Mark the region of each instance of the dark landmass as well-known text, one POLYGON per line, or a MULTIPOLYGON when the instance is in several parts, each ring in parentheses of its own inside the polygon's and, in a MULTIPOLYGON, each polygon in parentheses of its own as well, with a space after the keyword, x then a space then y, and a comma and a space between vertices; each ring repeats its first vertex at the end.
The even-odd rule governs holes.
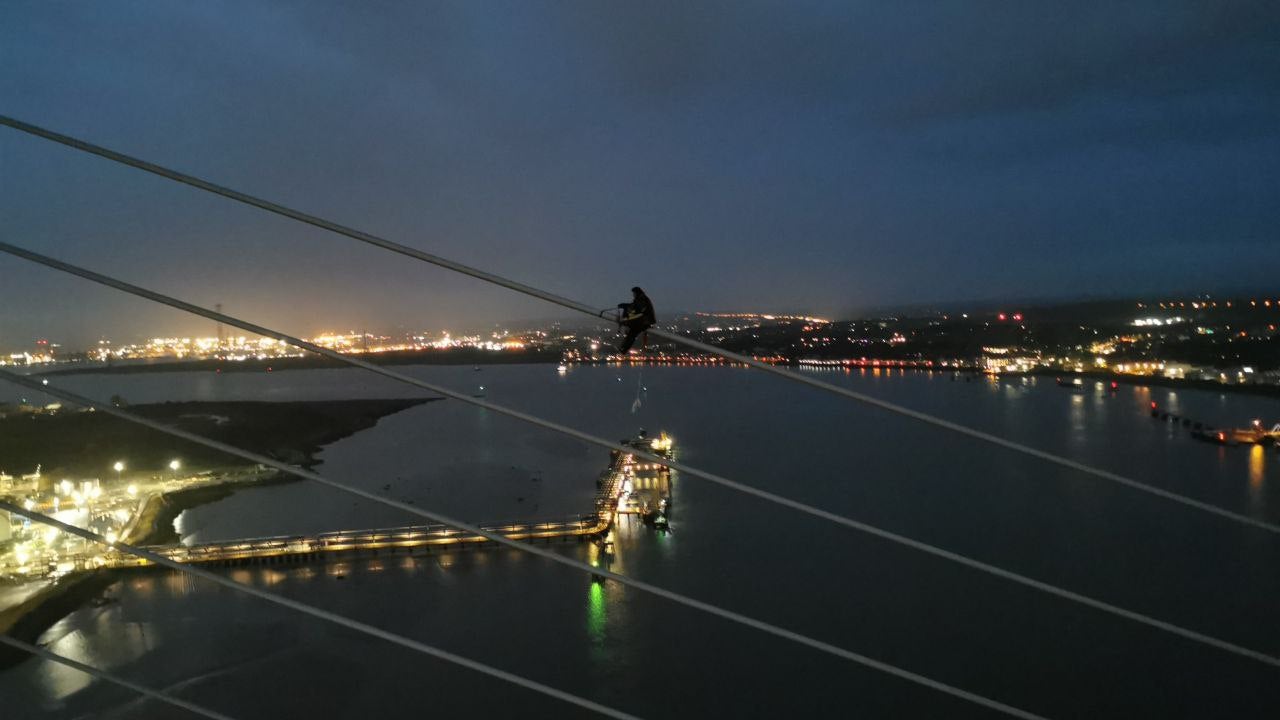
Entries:
POLYGON ((226 482, 183 489, 150 497, 134 527, 134 533, 121 539, 129 544, 140 546, 170 545, 179 543, 181 539, 174 529, 174 521, 185 510, 216 502, 246 488, 297 482, 303 479, 283 472, 277 472, 256 479, 226 482))
MULTIPOLYGON (((243 467, 254 463, 98 412, 63 411, 53 414, 22 413, 0 418, 0 469, 13 474, 28 473, 41 463, 44 474, 52 479, 61 476, 110 477, 112 463, 125 458, 130 473, 153 471, 157 474, 167 473, 168 461, 178 457, 187 469, 243 467)), ((314 454, 324 445, 373 426, 379 418, 428 401, 421 399, 319 401, 315 402, 176 402, 130 406, 129 411, 200 435, 293 464, 310 467, 315 464, 314 454)))
MULTIPOLYGON (((184 361, 163 359, 147 362, 130 362, 106 366, 98 364, 68 367, 49 371, 43 375, 89 374, 125 374, 147 372, 258 372, 349 367, 345 362, 323 356, 310 355, 303 357, 295 357, 233 361, 210 359, 184 361)), ((443 365, 524 364, 560 362, 561 350, 534 347, 525 350, 493 351, 469 348, 460 348, 386 352, 362 354, 355 357, 377 365, 443 365)))

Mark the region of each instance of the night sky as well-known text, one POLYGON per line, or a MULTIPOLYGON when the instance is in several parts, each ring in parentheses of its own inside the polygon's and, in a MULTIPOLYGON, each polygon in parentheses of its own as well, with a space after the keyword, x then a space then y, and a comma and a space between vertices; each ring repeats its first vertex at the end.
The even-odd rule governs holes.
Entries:
MULTIPOLYGON (((799 310, 842 317, 866 307, 956 300, 1130 295, 1238 288, 1274 289, 1280 276, 1280 2, 645 2, 269 3, 197 2, 76 3, 6 2, 0 9, 0 111, 604 307, 626 299, 633 284, 646 286, 659 309, 799 310)), ((0 225, 6 240, 293 332, 443 328, 502 319, 561 316, 558 309, 0 127, 0 225)), ((47 336, 73 345, 105 335, 213 332, 212 325, 6 257, 0 258, 0 349, 47 336)))

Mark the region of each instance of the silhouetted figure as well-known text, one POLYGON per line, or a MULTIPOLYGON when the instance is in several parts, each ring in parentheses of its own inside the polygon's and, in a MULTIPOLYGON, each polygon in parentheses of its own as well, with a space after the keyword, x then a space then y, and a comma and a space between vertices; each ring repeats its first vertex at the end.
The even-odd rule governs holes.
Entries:
POLYGON ((632 287, 633 299, 630 303, 622 303, 617 306, 621 311, 619 322, 622 327, 626 328, 626 335, 619 349, 620 353, 627 354, 639 335, 657 322, 652 302, 640 287, 632 287))

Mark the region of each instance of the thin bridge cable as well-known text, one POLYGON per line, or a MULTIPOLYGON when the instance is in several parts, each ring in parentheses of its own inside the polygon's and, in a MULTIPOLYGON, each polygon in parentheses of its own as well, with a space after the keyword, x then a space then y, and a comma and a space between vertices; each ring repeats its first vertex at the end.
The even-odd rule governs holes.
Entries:
POLYGON ((235 720, 232 717, 176 697, 162 690, 155 689, 136 683, 114 674, 57 654, 36 645, 30 644, 8 635, 0 634, 0 642, 52 662, 66 666, 99 679, 128 689, 150 698, 213 720, 235 720))
POLYGON ((90 541, 102 544, 182 573, 188 574, 286 608, 444 660, 606 716, 623 720, 638 720, 637 716, 504 670, 362 622, 240 582, 201 568, 179 562, 145 549, 120 542, 111 543, 103 536, 31 510, 0 500, 0 509, 58 529, 90 541))
MULTIPOLYGON (((280 341, 365 369, 401 382, 484 408, 609 449, 632 454, 722 486, 822 519, 1031 588, 1224 650, 1280 667, 1280 659, 1245 647, 989 564, 951 551, 718 475, 526 413, 499 405, 385 368, 237 318, 219 313, 5 243, 0 242, 0 250, 95 282, 280 341)), ((369 495, 369 499, 433 519, 439 517, 422 510, 381 496, 369 495)), ((30 380, 24 383, 35 389, 43 389, 30 380)), ((456 526, 457 520, 439 520, 456 526)), ((11 375, 0 371, 0 377, 11 375)))
MULTIPOLYGON (((602 312, 581 302, 476 268, 259 198, 116 151, 0 114, 0 124, 43 139, 129 166, 386 250, 422 261, 598 318, 603 316, 602 312)), ((1280 534, 1280 525, 1258 519, 1039 449, 824 381, 655 326, 647 330, 655 336, 740 363, 797 382, 1042 460, 1256 528, 1280 534)))
MULTIPOLYGON (((528 544, 456 519, 366 491, 359 488, 274 459, 177 428, 34 380, 0 368, 0 378, 140 425, 264 465, 375 502, 480 536, 504 546, 535 555, 552 561, 671 601, 862 665, 917 684, 1020 718, 1041 718, 1035 714, 898 667, 876 659, 658 586, 568 557, 548 549, 528 544)), ((1 501, 0 508, 36 519, 33 515, 1 501)), ((127 545, 116 543, 116 547, 132 553, 127 545)), ((170 561, 164 564, 172 568, 177 563, 170 561)))

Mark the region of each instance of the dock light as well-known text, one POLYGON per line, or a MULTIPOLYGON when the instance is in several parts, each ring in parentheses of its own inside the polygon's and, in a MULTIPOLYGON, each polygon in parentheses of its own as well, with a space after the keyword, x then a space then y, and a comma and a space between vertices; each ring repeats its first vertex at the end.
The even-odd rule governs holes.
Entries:
POLYGON ((125 467, 125 465, 122 461, 118 461, 113 464, 113 469, 118 473, 122 472, 125 467))
POLYGON ((134 484, 130 484, 127 488, 127 492, 130 497, 136 497, 138 490, 137 486, 134 484))
POLYGON ((181 468, 181 462, 177 459, 175 459, 170 461, 169 465, 168 465, 171 470, 175 472, 181 468))

